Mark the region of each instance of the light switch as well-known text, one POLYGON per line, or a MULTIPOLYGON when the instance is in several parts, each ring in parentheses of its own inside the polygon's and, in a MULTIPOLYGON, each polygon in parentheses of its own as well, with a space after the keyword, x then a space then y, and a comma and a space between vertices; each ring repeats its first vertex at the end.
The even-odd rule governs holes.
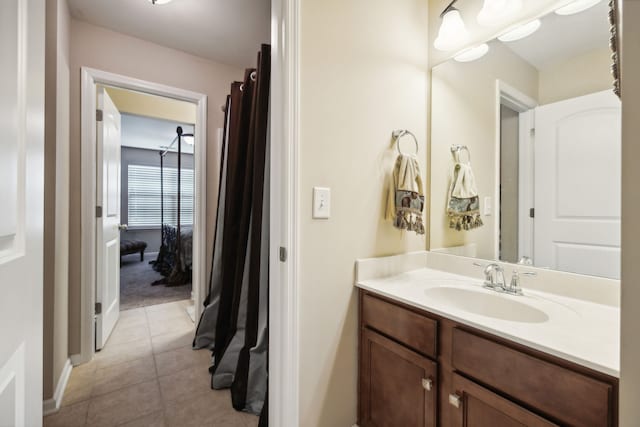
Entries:
POLYGON ((313 187, 313 219, 328 219, 330 216, 330 199, 331 197, 330 188, 320 187, 313 187))
POLYGON ((493 197, 488 196, 484 197, 483 210, 483 214, 486 216, 491 216, 493 211, 492 198, 493 197))

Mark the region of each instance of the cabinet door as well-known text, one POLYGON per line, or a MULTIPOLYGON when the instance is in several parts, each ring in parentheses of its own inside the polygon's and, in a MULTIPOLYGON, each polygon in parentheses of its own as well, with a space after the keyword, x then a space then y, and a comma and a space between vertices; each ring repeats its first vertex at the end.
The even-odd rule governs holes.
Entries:
POLYGON ((452 406, 454 427, 549 427, 558 425, 544 419, 520 406, 492 392, 457 374, 453 374, 453 388, 457 391, 449 396, 449 402, 452 406))
POLYGON ((437 369, 436 363, 368 329, 363 329, 361 337, 360 392, 360 415, 359 426, 364 427, 436 427, 437 369))

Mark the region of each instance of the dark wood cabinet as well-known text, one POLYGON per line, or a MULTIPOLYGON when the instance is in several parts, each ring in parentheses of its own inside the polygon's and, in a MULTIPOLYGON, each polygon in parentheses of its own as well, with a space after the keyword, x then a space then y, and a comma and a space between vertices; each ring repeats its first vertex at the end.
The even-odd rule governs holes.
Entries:
POLYGON ((453 386, 456 391, 448 396, 449 404, 454 407, 452 419, 455 427, 549 427, 557 425, 502 397, 457 374, 453 374, 453 386))
POLYGON ((360 381, 361 405, 360 427, 386 427, 409 426, 436 427, 437 379, 437 365, 432 361, 377 333, 367 329, 362 332, 360 381))
POLYGON ((440 316, 361 290, 360 303, 359 427, 414 427, 431 426, 454 427, 568 426, 583 427, 614 427, 618 425, 618 379, 516 343, 500 338, 440 316))

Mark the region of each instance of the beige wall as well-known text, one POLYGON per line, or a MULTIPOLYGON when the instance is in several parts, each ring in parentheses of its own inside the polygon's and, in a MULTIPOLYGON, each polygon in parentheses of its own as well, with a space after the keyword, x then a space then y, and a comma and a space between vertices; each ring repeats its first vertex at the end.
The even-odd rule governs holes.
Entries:
POLYGON ((45 200, 44 253, 44 324, 43 391, 45 400, 52 398, 65 364, 68 358, 68 289, 69 195, 69 35, 70 17, 66 0, 49 0, 46 5, 46 24, 45 147, 45 200))
POLYGON ((640 325, 640 264, 638 260, 640 256, 640 227, 637 220, 640 216, 640 201, 638 185, 640 181, 640 169, 637 164, 640 154, 640 145, 637 140, 640 133, 640 78, 640 49, 637 43, 640 38, 640 1, 636 0, 623 0, 623 7, 622 88, 623 93, 622 104, 622 195, 622 214, 621 335, 620 420, 620 427, 630 427, 637 426, 640 419, 640 406, 638 402, 640 395, 640 339, 638 335, 638 325, 640 325))
POLYGON ((538 71, 499 42, 493 42, 489 53, 479 60, 467 63, 449 61, 439 65, 432 70, 432 101, 434 106, 431 110, 431 221, 430 249, 437 249, 476 243, 478 250, 477 256, 486 259, 495 259, 495 212, 497 204, 495 197, 496 154, 497 131, 496 78, 535 100, 538 90, 538 71), (452 158, 450 148, 452 144, 466 145, 470 150, 473 168, 479 193, 481 209, 484 209, 484 199, 487 195, 493 198, 494 216, 482 216, 484 226, 471 231, 457 231, 449 228, 446 207, 451 162, 452 158))
MULTIPOLYGON (((220 108, 225 102, 231 82, 243 78, 243 69, 211 61, 72 19, 71 24, 71 117, 70 224, 80 224, 81 152, 80 137, 80 72, 82 65, 106 71, 202 93, 208 95, 207 137, 208 141, 207 164, 207 254, 204 264, 209 265, 213 237, 219 175, 219 156, 214 150, 218 128, 223 125, 223 113, 220 108)), ((69 312, 70 331, 69 340, 70 355, 80 353, 80 230, 78 226, 70 229, 69 312)))
POLYGON ((389 138, 393 129, 406 128, 415 133, 420 143, 420 158, 426 160, 427 76, 427 3, 422 0, 398 0, 391 2, 324 0, 303 0, 301 9, 300 154, 300 280, 299 284, 300 346, 300 426, 352 426, 356 421, 357 393, 357 305, 354 285, 354 263, 357 258, 395 254, 425 248, 425 239, 412 233, 402 233, 383 220, 386 172, 391 168, 395 155, 389 138), (312 186, 326 186, 332 189, 332 217, 327 220, 311 220, 312 186))
MULTIPOLYGON (((429 61, 432 66, 443 62, 452 57, 456 53, 467 47, 473 46, 496 37, 505 29, 503 24, 488 27, 479 25, 476 18, 484 2, 481 0, 475 0, 459 2, 456 6, 461 12, 466 27, 470 33, 470 37, 467 43, 459 49, 451 52, 443 52, 439 51, 433 47, 433 40, 436 39, 441 22, 440 15, 444 9, 452 0, 429 0, 429 39, 432 41, 429 45, 429 61)), ((546 13, 564 4, 569 3, 574 0, 523 0, 523 8, 510 20, 515 23, 525 23, 530 20, 546 13)))
POLYGON ((609 48, 604 48, 591 51, 566 60, 551 67, 540 71, 539 76, 539 83, 538 100, 541 105, 610 89, 612 88, 612 79, 610 70, 611 62, 611 52, 609 48))
POLYGON ((195 124, 196 118, 196 104, 164 97, 123 89, 108 86, 107 91, 110 97, 120 112, 142 116, 174 121, 187 124, 195 124))

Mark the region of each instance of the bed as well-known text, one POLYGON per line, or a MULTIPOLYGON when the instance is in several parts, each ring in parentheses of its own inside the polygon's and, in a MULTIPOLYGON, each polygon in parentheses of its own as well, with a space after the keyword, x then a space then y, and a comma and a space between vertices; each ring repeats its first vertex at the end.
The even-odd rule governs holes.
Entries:
POLYGON ((182 128, 178 127, 176 137, 168 149, 160 152, 161 182, 161 244, 156 261, 151 262, 153 269, 163 275, 163 279, 155 281, 152 285, 180 286, 192 283, 192 250, 193 232, 191 226, 181 226, 181 169, 182 137, 187 136, 193 136, 193 134, 183 134, 182 128), (164 220, 164 189, 163 185, 164 157, 170 149, 176 142, 178 147, 177 188, 176 225, 166 224, 164 220))

